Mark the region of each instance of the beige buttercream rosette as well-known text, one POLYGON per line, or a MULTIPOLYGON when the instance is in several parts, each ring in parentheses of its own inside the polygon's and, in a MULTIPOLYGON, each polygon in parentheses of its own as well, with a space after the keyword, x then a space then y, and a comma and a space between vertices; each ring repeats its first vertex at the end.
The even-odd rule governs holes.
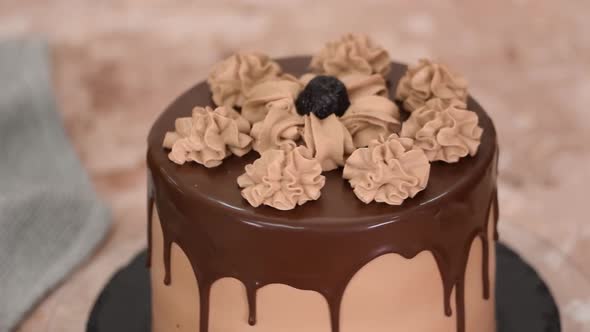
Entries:
POLYGON ((178 118, 175 122, 175 130, 166 134, 164 138, 163 147, 171 149, 168 159, 180 165, 188 161, 194 161, 209 168, 219 166, 225 158, 232 154, 243 156, 251 150, 252 139, 248 134, 250 130, 250 124, 235 110, 221 106, 214 110, 209 107, 195 107, 192 112, 192 117, 178 118))
POLYGON ((323 172, 343 167, 343 177, 349 181, 357 197, 365 203, 375 201, 395 205, 402 204, 405 199, 413 197, 427 186, 431 161, 456 162, 460 157, 476 154, 481 134, 476 114, 465 109, 466 85, 463 79, 450 73, 444 66, 423 60, 400 80, 396 95, 412 113, 409 119, 401 125, 399 108, 389 99, 386 78, 392 65, 388 53, 365 35, 349 34, 326 45, 312 60, 310 66, 313 72, 298 78, 283 73, 280 65, 267 56, 255 53, 242 53, 231 56, 215 66, 208 80, 217 109, 196 107, 191 118, 181 118, 176 121, 175 131, 167 133, 163 145, 171 150, 169 158, 180 165, 190 160, 211 167, 217 166, 230 154, 242 156, 252 148, 262 156, 247 167, 238 180, 243 196, 253 207, 265 205, 282 210, 288 210, 320 197, 325 181, 323 172), (316 75, 329 75, 338 78, 346 89, 350 105, 340 117, 334 114, 320 118, 313 113, 301 115, 296 106, 298 96, 316 75))
POLYGON ((429 179, 430 163, 423 150, 413 144, 413 140, 409 138, 401 138, 396 134, 392 134, 386 139, 373 140, 368 147, 357 149, 347 160, 343 172, 343 177, 349 181, 357 197, 362 201, 367 204, 373 201, 386 203, 392 205, 401 205, 405 199, 412 197, 425 188, 429 179))
POLYGON ((325 178, 322 174, 322 169, 317 159, 313 158, 309 150, 302 145, 290 150, 269 149, 262 153, 260 158, 245 167, 245 173, 237 179, 238 184, 242 189, 242 195, 252 206, 257 207, 264 204, 280 210, 290 210, 311 200, 317 200, 321 194, 321 189, 325 183, 325 178))
POLYGON ((322 50, 315 56, 312 59, 310 67, 317 73, 335 76, 340 76, 353 73, 357 73, 366 75, 379 74, 384 77, 389 73, 391 66, 391 60, 387 51, 383 48, 371 40, 368 36, 363 34, 349 33, 334 41, 328 42, 322 50))
POLYGON ((474 156, 477 152, 483 131, 478 125, 478 117, 476 113, 465 109, 466 104, 458 100, 448 102, 438 99, 431 99, 423 106, 415 110, 407 120, 403 123, 401 135, 415 140, 414 144, 424 150, 430 161, 436 161, 440 160, 449 163, 457 162, 461 158, 469 155, 474 156))
POLYGON ((425 59, 421 59, 417 65, 410 66, 407 72, 400 80, 397 87, 395 99, 402 100, 405 110, 411 112, 423 106, 429 100, 435 98, 439 99, 447 104, 454 100, 458 100, 463 102, 467 102, 467 82, 463 77, 453 73, 445 65, 425 59))
POLYGON ((259 83, 279 78, 282 72, 281 68, 276 62, 271 60, 267 55, 256 53, 237 53, 215 65, 213 69, 210 73, 207 81, 212 91, 212 98, 216 105, 232 108, 235 106, 242 106, 245 99, 245 94, 253 87, 259 83))

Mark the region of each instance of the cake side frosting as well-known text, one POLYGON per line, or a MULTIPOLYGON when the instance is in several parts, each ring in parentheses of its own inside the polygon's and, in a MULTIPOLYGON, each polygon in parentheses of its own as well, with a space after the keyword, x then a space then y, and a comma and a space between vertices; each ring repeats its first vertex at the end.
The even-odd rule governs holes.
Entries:
MULTIPOLYGON (((461 293, 462 280, 467 257, 466 248, 477 237, 487 237, 487 215, 495 200, 496 168, 494 159, 497 152, 495 132, 490 120, 478 104, 470 99, 466 107, 477 113, 483 132, 478 154, 473 157, 465 157, 454 164, 432 163, 429 185, 420 193, 400 206, 377 204, 366 205, 358 200, 337 171, 325 173, 326 181, 322 198, 289 211, 279 211, 266 207, 255 208, 243 200, 235 188, 235 179, 242 173, 245 165, 254 161, 252 153, 241 158, 229 157, 218 168, 206 169, 199 165, 178 166, 170 162, 161 146, 165 133, 174 129, 174 119, 188 116, 195 105, 211 105, 208 87, 202 83, 178 99, 155 124, 149 139, 148 163, 153 184, 151 194, 161 217, 165 246, 165 258, 169 254, 172 243, 178 244, 191 260, 205 296, 201 297, 201 332, 207 331, 208 290, 213 282, 223 277, 235 277, 244 283, 250 297, 254 297, 258 288, 271 283, 281 283, 301 289, 313 290, 323 295, 329 302, 333 332, 339 329, 339 302, 347 283, 357 269, 378 256, 391 252, 410 258, 425 250, 432 252, 438 264, 445 295, 444 312, 451 315, 451 290, 456 289, 456 311, 458 331, 464 330, 464 306, 461 293), (311 257, 302 255, 297 249, 302 242, 317 255, 311 257), (223 264, 211 262, 211 250, 223 253, 223 264), (228 241, 237 236, 243 240, 238 251, 228 241), (271 250, 274 254, 262 264, 256 257, 268 257, 271 250), (327 232, 338 236, 314 240, 327 232), (304 275, 318 275, 317 280, 307 280, 304 275), (282 260, 293 262, 286 271, 282 260), (338 267, 333 270, 317 269, 323 266, 338 267), (360 240, 364 246, 354 247, 360 240), (211 234, 203 238, 198 234, 211 234), (234 187, 230 187, 231 176, 234 187)), ((309 58, 291 58, 279 62, 285 72, 301 75, 309 62, 309 58)), ((404 66, 393 64, 389 78, 391 94, 405 70, 404 66)), ((483 281, 489 280, 485 270, 487 263, 482 268, 483 281)), ((489 281, 484 288, 484 297, 489 297, 489 281)), ((484 257, 489 256, 488 249, 484 248, 484 257)), ((168 272, 166 282, 172 281, 168 272)))

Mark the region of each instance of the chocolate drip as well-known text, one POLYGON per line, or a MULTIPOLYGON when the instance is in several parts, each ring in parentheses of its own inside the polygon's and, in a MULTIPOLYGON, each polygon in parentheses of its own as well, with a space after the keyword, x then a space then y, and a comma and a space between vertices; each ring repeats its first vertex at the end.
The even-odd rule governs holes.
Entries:
POLYGON ((168 239, 166 235, 164 235, 164 248, 163 255, 164 253, 165 274, 164 281, 163 281, 165 285, 170 285, 171 283, 171 251, 172 241, 168 239))
MULTIPOLYGON (((494 230, 494 240, 497 241, 499 240, 498 224, 499 216, 499 206, 497 188, 494 189, 493 197, 493 201, 492 206, 493 206, 494 230)), ((499 152, 500 148, 498 147, 497 147, 495 159, 495 163, 496 177, 498 176, 499 168, 499 152)))
POLYGON ((151 268, 151 259, 152 251, 151 253, 152 245, 152 230, 154 202, 154 197, 153 182, 150 173, 148 169, 147 186, 147 245, 148 249, 147 252, 146 263, 146 267, 151 268))
MULTIPOLYGON (((489 216, 483 230, 479 235, 479 237, 482 243, 482 258, 483 298, 487 300, 490 298, 490 287, 489 256, 489 243, 490 239, 489 232, 489 221, 490 219, 489 216)), ((494 226, 493 231, 494 235, 494 239, 497 240, 497 223, 498 217, 497 190, 495 187, 489 200, 490 204, 488 210, 492 217, 494 226)), ((495 164, 495 176, 497 176, 497 162, 495 164)), ((494 157, 496 161, 498 160, 498 153, 497 151, 494 157)))
POLYGON ((493 202, 493 207, 494 223, 495 223, 494 230, 494 240, 498 241, 499 239, 498 225, 499 215, 499 207, 497 189, 494 193, 493 202))
POLYGON ((456 312, 457 330, 459 332, 465 332, 465 281, 463 276, 456 284, 456 300, 457 314, 456 312))
POLYGON ((209 321, 210 297, 210 293, 212 284, 209 280, 205 280, 199 279, 199 286, 200 308, 200 331, 204 332, 208 331, 209 321))
POLYGON ((331 328, 333 332, 338 332, 340 329, 340 309, 342 298, 343 292, 344 294, 344 289, 340 290, 342 291, 332 293, 324 294, 323 295, 327 300, 329 306, 330 318, 331 328))
POLYGON ((257 303, 256 305, 257 298, 257 294, 258 288, 257 284, 253 284, 255 285, 246 285, 247 298, 249 313, 248 321, 249 325, 253 326, 256 325, 257 319, 257 303))
POLYGON ((479 235, 479 237, 482 243, 482 272, 483 298, 487 300, 490 298, 490 284, 489 261, 489 240, 488 236, 487 231, 479 235))
MULTIPOLYGON (((399 207, 376 203, 366 205, 358 200, 339 170, 326 173, 326 184, 321 198, 290 211, 280 211, 267 207, 252 208, 240 195, 236 180, 248 163, 252 163, 258 156, 253 152, 241 158, 229 157, 220 167, 208 169, 196 164, 180 166, 171 163, 161 145, 164 133, 173 128, 175 118, 189 115, 193 106, 210 104, 210 95, 207 87, 203 82, 180 97, 156 122, 149 136, 148 164, 153 185, 149 187, 148 204, 154 199, 161 223, 164 241, 165 284, 171 283, 170 252, 172 243, 176 243, 189 259, 197 280, 200 294, 200 332, 207 332, 209 323, 210 290, 214 282, 225 277, 237 278, 245 285, 249 311, 248 323, 256 324, 256 292, 262 287, 276 282, 299 289, 316 291, 326 299, 329 306, 332 332, 340 332, 340 308, 344 291, 350 280, 362 267, 379 256, 395 252, 408 260, 425 250, 433 254, 439 270, 444 291, 443 308, 446 315, 451 317, 451 293, 455 289, 457 332, 465 332, 465 273, 471 245, 476 238, 481 239, 483 251, 482 267, 483 297, 487 299, 490 295, 488 224, 490 210, 494 211, 493 218, 497 218, 495 157, 497 153, 495 131, 490 119, 474 100, 469 99, 469 108, 477 112, 484 132, 479 152, 475 157, 467 157, 455 164, 433 163, 428 188, 399 207)), ((302 74, 310 58, 286 58, 280 61, 285 71, 297 75, 302 74)), ((392 92, 406 67, 394 63, 390 79, 392 92)), ((151 247, 151 234, 147 242, 151 247)), ((152 213, 148 213, 149 225, 152 213)))
POLYGON ((453 312, 451 306, 451 298, 452 290, 454 286, 454 282, 450 279, 450 275, 443 272, 448 270, 448 266, 444 265, 444 261, 442 257, 438 256, 440 255, 438 251, 431 251, 436 262, 437 262, 437 266, 441 275, 443 287, 444 312, 446 316, 451 316, 453 312))

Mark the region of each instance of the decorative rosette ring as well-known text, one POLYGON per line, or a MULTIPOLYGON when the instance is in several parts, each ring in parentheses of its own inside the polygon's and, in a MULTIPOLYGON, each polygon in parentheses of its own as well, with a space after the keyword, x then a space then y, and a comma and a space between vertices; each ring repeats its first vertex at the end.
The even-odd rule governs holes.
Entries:
POLYGON ((231 154, 242 156, 252 149, 262 155, 254 163, 246 166, 245 173, 237 179, 243 197, 254 207, 266 205, 283 211, 319 198, 326 179, 321 173, 343 167, 343 177, 349 181, 357 197, 366 204, 375 201, 397 206, 427 187, 431 161, 457 162, 461 157, 476 155, 482 133, 476 113, 466 110, 467 82, 461 77, 453 74, 443 65, 422 59, 417 66, 410 67, 397 86, 396 97, 412 115, 402 124, 398 106, 389 98, 387 76, 391 69, 389 53, 365 35, 348 34, 328 44, 310 61, 311 72, 298 78, 283 72, 279 64, 265 55, 256 53, 239 53, 224 60, 215 66, 208 79, 216 109, 196 107, 191 118, 177 118, 174 131, 168 133, 164 139, 164 147, 170 149, 169 158, 178 164, 193 161, 208 167, 218 166, 231 154))
POLYGON ((309 73, 302 76, 300 80, 296 81, 289 77, 270 82, 264 82, 251 89, 247 95, 241 113, 252 125, 251 135, 254 140, 253 149, 262 154, 266 149, 279 149, 292 148, 298 145, 305 145, 320 162, 324 171, 329 171, 343 166, 346 159, 356 148, 367 146, 371 140, 397 132, 401 127, 399 108, 387 96, 388 92, 385 79, 379 74, 348 73, 340 79, 336 77, 309 73))

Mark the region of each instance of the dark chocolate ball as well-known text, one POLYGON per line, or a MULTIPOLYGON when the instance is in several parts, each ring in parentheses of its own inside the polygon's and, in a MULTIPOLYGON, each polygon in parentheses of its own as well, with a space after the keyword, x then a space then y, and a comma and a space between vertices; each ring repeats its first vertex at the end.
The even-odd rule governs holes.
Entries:
POLYGON ((297 111, 300 115, 305 115, 311 113, 315 114, 320 119, 324 119, 334 113, 339 117, 343 115, 350 105, 350 101, 348 95, 345 85, 335 77, 319 75, 311 80, 300 94, 295 103, 297 111))

